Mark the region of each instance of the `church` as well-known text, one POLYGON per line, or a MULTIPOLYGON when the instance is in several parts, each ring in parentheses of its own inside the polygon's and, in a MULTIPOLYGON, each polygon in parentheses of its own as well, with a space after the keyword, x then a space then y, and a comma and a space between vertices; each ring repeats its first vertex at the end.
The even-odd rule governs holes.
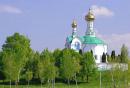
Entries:
POLYGON ((94 29, 94 23, 95 17, 91 9, 90 8, 88 13, 85 17, 85 19, 87 23, 87 29, 84 35, 82 36, 78 36, 77 31, 77 22, 74 20, 72 23, 72 34, 66 38, 65 48, 69 48, 75 50, 76 52, 80 52, 80 51, 84 52, 91 51, 92 49, 95 60, 96 64, 98 64, 102 63, 107 62, 107 58, 104 62, 104 60, 102 60, 102 55, 107 53, 107 44, 101 39, 96 36, 94 29))

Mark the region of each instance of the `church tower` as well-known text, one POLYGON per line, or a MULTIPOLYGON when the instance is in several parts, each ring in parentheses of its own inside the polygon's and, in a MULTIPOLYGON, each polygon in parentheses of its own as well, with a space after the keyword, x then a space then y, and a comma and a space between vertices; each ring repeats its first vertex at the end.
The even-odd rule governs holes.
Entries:
POLYGON ((92 49, 93 53, 93 54, 95 58, 95 62, 98 63, 103 63, 107 62, 107 59, 105 60, 102 59, 102 55, 107 53, 107 45, 104 41, 97 37, 96 36, 95 32, 94 31, 94 23, 95 17, 92 11, 92 9, 89 9, 89 11, 87 15, 86 14, 85 19, 87 23, 87 29, 85 34, 86 35, 82 37, 83 39, 83 43, 82 41, 83 47, 83 52, 91 51, 92 49))
POLYGON ((67 37, 66 40, 66 42, 65 47, 68 48, 75 50, 77 52, 79 52, 81 50, 82 46, 81 40, 79 36, 77 34, 77 24, 76 20, 73 20, 72 25, 71 23, 72 29, 72 35, 67 37))
POLYGON ((72 36, 73 38, 77 37, 77 24, 76 20, 73 20, 72 25, 72 36))
POLYGON ((89 9, 89 11, 87 15, 86 14, 85 19, 87 22, 87 28, 86 35, 95 36, 94 27, 94 22, 95 18, 93 14, 91 9, 89 9))

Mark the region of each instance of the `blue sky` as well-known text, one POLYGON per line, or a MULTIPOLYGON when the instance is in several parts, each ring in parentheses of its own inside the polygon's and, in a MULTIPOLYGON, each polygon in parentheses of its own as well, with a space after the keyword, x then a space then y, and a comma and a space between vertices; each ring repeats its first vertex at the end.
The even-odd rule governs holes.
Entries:
POLYGON ((5 42, 6 38, 6 37, 11 35, 15 32, 18 32, 25 35, 26 36, 31 40, 31 47, 35 50, 41 51, 45 48, 50 48, 48 49, 53 50, 57 48, 64 48, 65 40, 66 37, 71 34, 72 30, 71 25, 73 19, 76 19, 78 24, 78 34, 80 35, 84 35, 87 27, 86 22, 84 19, 84 17, 90 7, 95 8, 94 12, 95 10, 96 19, 94 25, 96 33, 97 31, 97 36, 105 40, 105 41, 108 45, 108 51, 115 50, 116 50, 118 53, 122 44, 126 44, 129 49, 130 49, 130 21, 129 23, 130 17, 130 10, 129 12, 130 4, 129 6, 130 0, 0 0, 0 47, 5 42))

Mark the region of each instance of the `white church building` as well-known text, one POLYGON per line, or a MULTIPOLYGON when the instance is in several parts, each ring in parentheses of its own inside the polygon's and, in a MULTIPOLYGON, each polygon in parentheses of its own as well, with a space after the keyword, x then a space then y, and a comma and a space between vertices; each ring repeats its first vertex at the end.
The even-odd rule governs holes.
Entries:
POLYGON ((95 58, 95 62, 98 64, 105 62, 108 62, 106 61, 108 60, 104 61, 102 59, 103 52, 105 55, 107 52, 107 45, 104 41, 97 37, 96 36, 94 29, 94 24, 95 16, 93 14, 91 8, 88 13, 85 17, 86 23, 87 21, 87 29, 84 36, 78 36, 77 31, 77 24, 75 20, 73 21, 72 26, 72 34, 66 38, 66 40, 65 47, 68 48, 74 49, 77 53, 78 52, 81 50, 83 52, 91 51, 92 49, 93 53, 93 54, 95 58))

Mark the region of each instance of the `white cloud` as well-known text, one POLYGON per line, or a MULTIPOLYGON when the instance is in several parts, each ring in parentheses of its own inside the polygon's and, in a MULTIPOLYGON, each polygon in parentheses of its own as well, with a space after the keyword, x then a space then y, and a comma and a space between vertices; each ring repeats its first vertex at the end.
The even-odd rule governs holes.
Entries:
MULTIPOLYGON (((111 50, 116 50, 117 53, 120 53, 120 49, 124 43, 128 47, 128 50, 130 51, 130 33, 126 33, 126 34, 111 34, 111 35, 102 35, 102 34, 97 33, 97 36, 99 37, 102 39, 108 44, 108 49, 111 52, 111 50)), ((130 52, 129 53, 130 53, 130 52)))
POLYGON ((92 8, 92 10, 94 14, 94 15, 99 16, 113 16, 114 14, 114 12, 105 7, 101 6, 94 5, 90 7, 92 8))
POLYGON ((19 8, 9 5, 0 5, 0 13, 8 13, 17 14, 21 14, 22 12, 19 8))

